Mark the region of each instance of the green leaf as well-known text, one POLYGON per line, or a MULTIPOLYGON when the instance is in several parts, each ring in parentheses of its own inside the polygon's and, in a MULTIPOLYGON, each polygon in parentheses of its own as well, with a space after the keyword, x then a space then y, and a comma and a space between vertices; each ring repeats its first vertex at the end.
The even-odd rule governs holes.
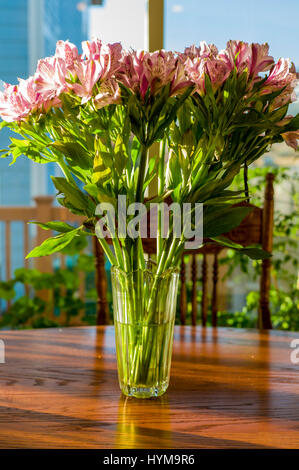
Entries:
POLYGON ((211 237, 211 239, 221 245, 239 252, 246 255, 253 260, 266 259, 271 257, 270 253, 262 249, 260 245, 252 245, 244 247, 240 244, 234 242, 227 238, 223 236, 218 236, 220 237, 211 237))
POLYGON ((66 233, 74 230, 74 227, 64 222, 58 221, 51 221, 47 223, 39 222, 37 222, 33 221, 35 222, 30 222, 30 223, 38 225, 42 228, 46 230, 51 230, 62 233, 66 233))
POLYGON ((10 146, 11 154, 12 152, 13 158, 11 164, 15 163, 16 159, 23 154, 32 160, 38 163, 47 163, 51 160, 42 155, 41 151, 37 148, 34 142, 24 139, 18 139, 11 137, 10 139, 12 143, 10 146))
POLYGON ((69 256, 74 256, 83 251, 87 246, 88 242, 85 234, 80 234, 72 239, 70 243, 69 243, 64 247, 61 250, 62 253, 69 256))
POLYGON ((271 258, 272 255, 268 252, 264 250, 260 247, 256 246, 247 246, 241 250, 240 249, 241 253, 245 254, 249 257, 254 260, 271 258))
POLYGON ((5 127, 10 127, 10 123, 6 122, 7 121, 4 121, 0 122, 0 130, 5 127))
POLYGON ((84 189, 95 199, 100 202, 107 202, 113 205, 114 206, 116 206, 117 199, 105 188, 98 186, 100 185, 92 184, 88 184, 84 186, 84 189))
POLYGON ((119 135, 118 135, 115 143, 114 154, 114 162, 117 173, 121 176, 126 165, 128 158, 125 145, 121 136, 119 135))
POLYGON ((78 166, 79 168, 87 170, 92 168, 92 160, 89 156, 88 152, 77 142, 71 142, 55 141, 49 146, 56 149, 64 155, 66 160, 70 166, 74 166, 74 167, 78 166))
POLYGON ((14 281, 10 281, 6 282, 0 282, 0 299, 3 299, 7 301, 14 299, 16 292, 15 294, 14 285, 14 281))
POLYGON ((95 184, 94 184, 88 183, 90 184, 86 184, 83 188, 87 193, 95 199, 99 198, 98 197, 98 186, 95 184))
POLYGON ((94 160, 93 165, 92 183, 103 183, 107 181, 111 178, 111 173, 112 175, 111 169, 113 166, 113 159, 111 155, 107 150, 107 149, 101 141, 102 140, 98 139, 97 144, 96 152, 94 160))
POLYGON ((215 206, 217 207, 216 211, 213 206, 209 206, 204 210, 203 223, 203 238, 213 238, 228 232, 232 229, 240 225, 243 219, 252 211, 252 207, 232 207, 234 206, 225 207, 215 206))
POLYGON ((166 175, 166 185, 168 190, 175 189, 182 181, 181 168, 178 156, 176 155, 174 151, 171 151, 170 154, 167 166, 166 175))
POLYGON ((137 137, 141 143, 145 144, 144 140, 144 136, 143 127, 144 129, 143 120, 144 122, 142 109, 136 98, 133 94, 130 94, 127 104, 128 108, 128 115, 130 120, 131 126, 133 132, 137 137))
MULTIPOLYGON (((181 95, 171 104, 170 110, 165 113, 165 117, 163 114, 163 119, 158 121, 157 125, 154 130, 153 135, 151 139, 147 144, 148 146, 152 144, 155 140, 158 140, 162 138, 166 128, 175 120, 177 113, 179 109, 191 93, 193 91, 193 87, 190 87, 181 95)), ((169 99, 169 104, 172 103, 172 98, 169 99)))
POLYGON ((50 255, 56 252, 60 251, 68 245, 78 234, 81 229, 79 228, 72 231, 67 232, 51 238, 49 238, 43 242, 40 246, 35 247, 26 257, 26 259, 34 257, 38 257, 50 255))
POLYGON ((58 198, 59 202, 63 203, 64 206, 69 207, 69 206, 74 208, 81 213, 91 216, 94 215, 94 205, 90 199, 81 191, 73 184, 67 181, 66 178, 60 177, 52 177, 53 182, 55 186, 59 193, 65 196, 62 201, 58 198))

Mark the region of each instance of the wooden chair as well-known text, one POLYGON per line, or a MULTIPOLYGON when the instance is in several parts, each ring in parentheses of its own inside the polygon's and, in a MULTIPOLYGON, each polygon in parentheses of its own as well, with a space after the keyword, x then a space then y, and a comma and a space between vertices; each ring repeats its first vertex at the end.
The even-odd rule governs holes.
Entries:
MULTIPOLYGON (((244 246, 255 244, 260 244, 265 251, 272 252, 273 232, 274 198, 273 182, 275 176, 269 172, 266 177, 266 183, 263 209, 248 203, 240 203, 254 208, 239 226, 224 235, 229 239, 244 246)), ((209 301, 208 284, 209 278, 208 255, 213 255, 212 276, 212 292, 211 299, 212 325, 217 327, 217 321, 219 290, 219 255, 225 248, 215 243, 205 245, 198 250, 191 250, 187 252, 191 257, 191 276, 192 286, 191 295, 192 311, 191 315, 192 325, 196 325, 198 320, 197 297, 197 291, 199 283, 197 268, 197 256, 203 256, 201 279, 202 288, 201 311, 201 325, 206 326, 209 301)), ((97 272, 96 281, 98 295, 97 324, 104 324, 108 322, 107 283, 104 266, 104 257, 97 239, 95 243, 96 267, 97 272)), ((258 328, 263 329, 272 329, 269 301, 271 258, 262 261, 262 269, 260 281, 260 294, 258 314, 258 328)), ((186 268, 183 254, 182 259, 180 277, 181 282, 180 295, 180 316, 181 324, 186 324, 187 302, 186 279, 186 268)), ((155 242, 151 239, 143 240, 145 251, 150 254, 155 253, 155 242)))
MULTIPOLYGON (((248 203, 241 203, 244 205, 253 207, 253 209, 240 225, 225 235, 229 239, 244 246, 248 246, 254 244, 260 244, 264 250, 270 253, 272 252, 273 236, 274 194, 273 184, 274 176, 271 172, 266 175, 266 183, 263 208, 256 207, 248 203)), ((219 264, 218 260, 220 252, 225 248, 215 244, 204 246, 195 253, 190 252, 192 257, 191 268, 192 292, 191 291, 192 312, 191 316, 192 320, 192 325, 196 325, 198 316, 197 307, 197 287, 198 283, 197 266, 197 254, 203 255, 202 268, 202 288, 201 311, 201 322, 203 326, 206 325, 208 308, 208 284, 209 278, 207 256, 213 255, 212 278, 211 313, 212 313, 212 325, 217 327, 217 319, 219 290, 218 286, 219 276, 219 264)), ((271 280, 271 258, 262 260, 262 266, 259 291, 258 326, 261 329, 272 329, 270 308, 269 307, 269 295, 271 280)), ((183 256, 181 266, 181 286, 180 305, 181 323, 185 325, 186 319, 187 305, 185 264, 183 256)))

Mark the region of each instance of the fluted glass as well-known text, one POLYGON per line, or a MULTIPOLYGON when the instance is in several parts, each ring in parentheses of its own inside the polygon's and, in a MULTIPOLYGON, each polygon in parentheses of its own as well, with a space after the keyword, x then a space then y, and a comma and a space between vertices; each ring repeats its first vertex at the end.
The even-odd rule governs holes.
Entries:
POLYGON ((172 269, 168 270, 161 275, 156 275, 153 266, 150 262, 145 270, 138 270, 131 273, 126 273, 118 268, 113 267, 111 272, 112 278, 113 302, 118 372, 120 388, 125 395, 143 398, 162 395, 166 390, 169 383, 175 315, 179 274, 177 270, 172 269))

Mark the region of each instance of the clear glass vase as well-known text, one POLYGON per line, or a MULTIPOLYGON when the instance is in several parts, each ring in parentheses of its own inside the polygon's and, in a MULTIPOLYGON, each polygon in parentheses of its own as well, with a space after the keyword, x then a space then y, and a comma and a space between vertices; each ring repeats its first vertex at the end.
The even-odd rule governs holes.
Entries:
POLYGON ((158 396, 162 395, 168 387, 169 381, 172 351, 173 331, 175 316, 179 273, 177 269, 169 269, 161 275, 156 275, 153 263, 148 263, 146 270, 138 270, 130 273, 126 273, 118 268, 113 267, 111 271, 112 283, 115 332, 119 382, 122 391, 125 395, 143 398, 158 396))

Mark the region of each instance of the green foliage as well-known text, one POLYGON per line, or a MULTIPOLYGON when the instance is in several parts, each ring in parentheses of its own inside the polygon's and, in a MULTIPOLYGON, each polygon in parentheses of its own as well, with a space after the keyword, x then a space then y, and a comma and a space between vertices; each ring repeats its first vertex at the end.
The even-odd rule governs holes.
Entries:
POLYGON ((77 235, 81 228, 79 228, 47 239, 39 246, 35 247, 26 257, 26 258, 46 256, 53 254, 53 253, 62 251, 77 235))
POLYGON ((94 257, 86 254, 81 254, 77 259, 76 263, 72 269, 59 269, 52 273, 42 273, 35 269, 29 269, 21 268, 16 270, 13 279, 7 282, 0 282, 0 299, 12 301, 12 305, 0 316, 0 328, 7 327, 14 329, 33 328, 42 328, 60 326, 68 326, 72 320, 76 320, 82 310, 86 310, 91 301, 94 307, 92 315, 85 315, 82 321, 91 324, 95 324, 95 310, 96 292, 94 286, 94 257), (87 290, 85 295, 88 300, 88 305, 79 297, 79 286, 80 272, 92 274, 93 281, 87 290), (16 289, 21 285, 29 290, 31 295, 24 295, 17 298, 16 289), (47 290, 50 299, 46 301, 38 295, 41 290, 47 290))
MULTIPOLYGON (((263 194, 266 174, 270 171, 275 174, 275 185, 288 181, 291 196, 289 208, 285 199, 281 201, 283 209, 276 208, 274 214, 274 236, 270 296, 270 306, 272 322, 274 328, 299 331, 299 290, 298 286, 299 266, 299 192, 298 188, 299 178, 295 171, 291 175, 287 168, 263 168, 249 169, 250 192, 252 196, 251 202, 262 207, 263 201, 263 194)), ((239 271, 246 275, 247 282, 258 281, 260 273, 260 262, 252 261, 241 252, 228 250, 226 257, 220 261, 228 267, 226 278, 232 278, 239 271)), ((248 327, 256 323, 259 296, 258 289, 248 293, 245 306, 241 312, 233 314, 228 312, 220 314, 220 325, 227 323, 232 326, 239 326, 248 327)), ((236 186, 243 184, 240 176, 236 182, 236 186)), ((280 203, 278 198, 276 207, 280 203)))

